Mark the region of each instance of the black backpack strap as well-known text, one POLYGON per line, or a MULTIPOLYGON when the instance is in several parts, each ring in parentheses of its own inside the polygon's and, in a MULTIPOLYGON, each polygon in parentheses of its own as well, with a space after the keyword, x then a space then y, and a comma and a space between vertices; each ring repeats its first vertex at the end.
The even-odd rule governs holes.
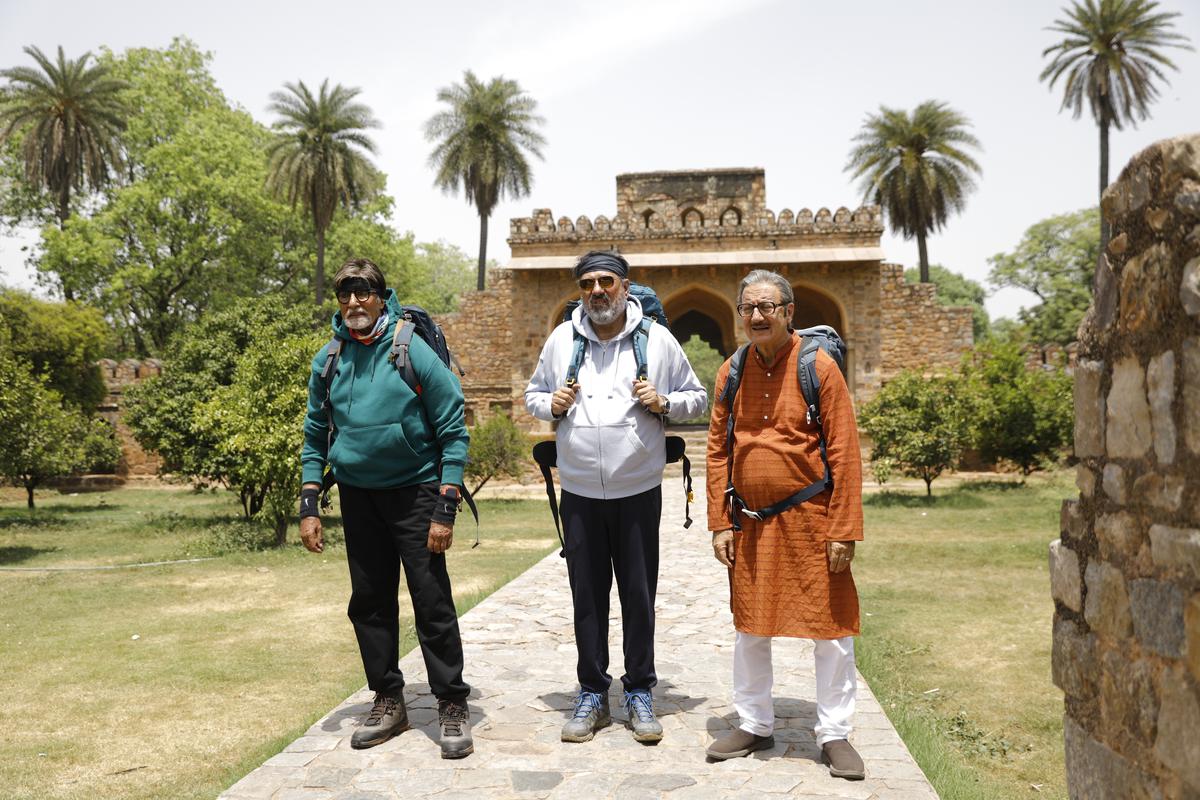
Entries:
MULTIPOLYGON (((321 371, 320 376, 325 390, 320 409, 325 414, 327 426, 327 443, 326 458, 331 449, 336 431, 332 416, 331 393, 332 382, 337 370, 337 367, 344 342, 341 338, 334 336, 328 344, 326 361, 321 371)), ((335 481, 333 473, 327 463, 322 479, 322 495, 320 503, 322 509, 328 509, 331 505, 329 493, 335 481)))
POLYGON ((638 328, 633 332, 632 341, 635 359, 637 380, 648 380, 648 360, 647 356, 649 332, 654 322, 653 318, 644 316, 639 324, 638 328))
POLYGON ((587 343, 587 339, 577 330, 573 330, 573 349, 571 359, 569 363, 565 383, 566 386, 571 387, 576 385, 578 381, 578 374, 582 364, 587 343))
POLYGON ((560 515, 551 472, 551 468, 556 466, 557 450, 555 441, 543 441, 534 445, 532 452, 534 460, 540 467, 544 481, 551 511, 560 543, 560 557, 565 557, 565 546, 560 521, 560 515))
POLYGON ((666 462, 671 464, 682 460, 683 479, 685 498, 685 518, 684 529, 689 528, 693 521, 690 515, 690 504, 694 499, 691 474, 691 463, 685 451, 686 445, 685 440, 679 436, 672 435, 665 438, 666 462))
POLYGON ((401 374, 404 380, 415 393, 420 395, 421 390, 409 352, 412 339, 416 325, 411 321, 405 318, 403 322, 398 320, 395 329, 388 359, 401 374))
POLYGON ((728 412, 726 424, 727 476, 726 497, 730 507, 733 531, 741 531, 739 513, 743 506, 733 487, 732 480, 735 417, 734 408, 734 400, 738 390, 742 373, 748 353, 749 344, 740 347, 730 360, 730 367, 719 401, 725 404, 728 412))
MULTIPOLYGON (((808 423, 817 425, 822 430, 822 422, 820 416, 820 382, 816 372, 815 364, 820 343, 816 337, 805 337, 801 343, 801 350, 797 365, 798 378, 807 407, 808 423)), ((820 431, 823 439, 823 430, 820 431)))

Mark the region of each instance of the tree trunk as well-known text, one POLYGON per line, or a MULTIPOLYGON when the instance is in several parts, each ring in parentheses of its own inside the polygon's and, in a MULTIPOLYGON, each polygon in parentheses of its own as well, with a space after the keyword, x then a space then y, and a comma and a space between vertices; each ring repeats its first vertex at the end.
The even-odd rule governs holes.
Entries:
POLYGON ((274 535, 275 533, 274 543, 275 547, 282 547, 286 544, 286 540, 288 525, 288 517, 281 515, 275 517, 274 524, 274 535))
POLYGON ((489 475, 484 477, 471 492, 472 497, 476 496, 479 492, 486 484, 490 479, 493 475, 489 475))
MULTIPOLYGON (((60 231, 65 229, 65 225, 70 215, 69 199, 70 195, 70 189, 69 184, 59 193, 57 212, 59 223, 60 231)), ((68 285, 65 279, 60 275, 60 283, 64 299, 71 302, 74 298, 72 288, 68 285)))
POLYGON ((919 270, 921 283, 930 283, 929 265, 926 241, 926 235, 924 231, 918 231, 917 236, 919 255, 919 270))
POLYGON ((927 497, 931 497, 932 494, 931 489, 931 485, 933 478, 927 476, 923 476, 923 478, 927 488, 927 497))
POLYGON ((481 291, 485 288, 486 266, 486 256, 488 229, 488 216, 480 214, 480 240, 477 273, 477 290, 481 291))
POLYGON ((32 485, 26 484, 27 496, 27 508, 31 510, 35 508, 34 493, 34 486, 32 485))
POLYGON ((325 298, 324 288, 325 276, 324 266, 325 246, 325 229, 317 228, 317 262, 314 280, 316 305, 319 307, 323 305, 325 298))
MULTIPOLYGON (((1106 110, 1102 105, 1099 127, 1100 131, 1100 159, 1099 192, 1101 200, 1108 183, 1109 161, 1109 122, 1106 110)), ((1100 250, 1101 254, 1105 253, 1110 236, 1109 226, 1101 213, 1100 250)))

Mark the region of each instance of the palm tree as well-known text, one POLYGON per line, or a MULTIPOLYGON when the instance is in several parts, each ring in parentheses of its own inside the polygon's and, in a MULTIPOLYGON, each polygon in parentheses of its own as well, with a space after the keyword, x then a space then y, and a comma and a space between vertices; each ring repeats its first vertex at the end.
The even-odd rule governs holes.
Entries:
POLYGON ((356 208, 378 188, 381 178, 365 154, 376 154, 376 146, 363 130, 380 126, 368 106, 354 101, 361 90, 336 84, 330 89, 325 79, 315 97, 303 81, 285 84, 285 90, 272 93, 269 109, 280 116, 272 127, 279 133, 267 149, 268 163, 267 188, 295 206, 300 202, 312 219, 317 239, 317 259, 314 284, 316 305, 323 305, 325 297, 325 235, 338 208, 356 208))
POLYGON ((486 86, 469 70, 464 73, 464 82, 440 89, 436 98, 449 106, 426 121, 425 138, 438 143, 429 158, 429 165, 436 171, 435 184, 448 193, 456 192, 461 184, 467 202, 474 204, 480 217, 480 241, 476 289, 483 290, 485 281, 488 219, 501 197, 518 198, 528 195, 531 187, 531 172, 526 152, 540 158, 545 139, 536 129, 545 119, 535 114, 537 102, 522 91, 516 81, 495 77, 486 86))
POLYGON ((978 140, 965 129, 971 125, 966 117, 939 101, 927 101, 917 106, 910 117, 906 111, 881 106, 879 114, 868 115, 862 129, 854 138, 855 145, 845 168, 858 180, 865 199, 884 207, 893 232, 901 232, 905 239, 917 238, 921 282, 930 282, 926 235, 942 228, 951 214, 964 209, 966 196, 975 186, 972 173, 980 174, 980 167, 965 148, 981 148, 978 140))
POLYGON ((96 189, 108 182, 110 170, 119 169, 122 163, 120 135, 126 128, 124 106, 119 95, 128 84, 110 77, 108 67, 98 64, 88 65, 92 53, 86 52, 76 60, 66 59, 61 45, 57 50, 57 60, 53 62, 36 46, 22 48, 36 62, 39 69, 20 66, 0 71, 0 75, 8 79, 4 103, 0 110, 0 143, 16 135, 24 135, 22 152, 27 180, 32 186, 48 190, 54 197, 60 229, 71 215, 70 203, 72 191, 82 193, 88 188, 96 189))
MULTIPOLYGON (((1066 12, 1066 18, 1057 20, 1048 29, 1064 34, 1065 39, 1043 50, 1043 56, 1052 58, 1039 77, 1052 89, 1060 78, 1065 77, 1061 110, 1070 108, 1077 120, 1081 115, 1085 99, 1100 131, 1100 194, 1108 186, 1110 125, 1120 130, 1125 123, 1137 125, 1134 118, 1147 119, 1149 105, 1160 94, 1154 80, 1166 81, 1162 68, 1178 69, 1160 50, 1168 46, 1191 50, 1187 37, 1173 32, 1171 20, 1180 14, 1156 11, 1158 3, 1153 0, 1076 0, 1066 12)), ((1107 244, 1108 229, 1101 219, 1101 249, 1107 244)))

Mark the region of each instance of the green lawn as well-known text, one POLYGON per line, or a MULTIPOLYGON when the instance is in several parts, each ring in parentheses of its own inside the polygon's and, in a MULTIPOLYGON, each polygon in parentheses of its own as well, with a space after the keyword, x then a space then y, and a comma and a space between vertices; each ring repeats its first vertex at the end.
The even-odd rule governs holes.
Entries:
POLYGON ((950 489, 934 486, 934 497, 926 500, 923 488, 909 492, 886 492, 865 496, 866 537, 854 565, 864 614, 862 636, 857 651, 859 667, 942 798, 1066 798, 1062 737, 1062 696, 1049 677, 1053 604, 1049 592, 1047 546, 1057 535, 1060 503, 1076 491, 1067 472, 1029 478, 1025 484, 994 481, 965 483, 950 489))
MULTIPOLYGON (((0 572, 0 602, 6 609, 0 641, 0 727, 0 783, 5 798, 209 798, 265 760, 364 682, 351 627, 344 614, 350 586, 334 518, 327 553, 314 556, 295 543, 279 551, 227 553, 224 543, 244 532, 237 523, 238 506, 230 494, 134 488, 70 497, 44 494, 31 514, 15 491, 0 493, 0 567, 103 565, 202 557, 212 560, 159 567, 81 572, 0 572)), ((482 544, 473 550, 474 523, 462 523, 448 562, 460 613, 530 566, 557 545, 552 535, 529 539, 529 530, 545 531, 545 506, 532 501, 481 501, 482 544)), ((415 643, 409 626, 405 651, 415 643)))

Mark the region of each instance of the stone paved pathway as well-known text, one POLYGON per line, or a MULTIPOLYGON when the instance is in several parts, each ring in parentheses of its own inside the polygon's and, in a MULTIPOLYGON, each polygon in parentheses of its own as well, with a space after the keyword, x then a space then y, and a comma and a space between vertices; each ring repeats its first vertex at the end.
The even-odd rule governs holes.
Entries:
POLYGON ((865 759, 868 779, 855 783, 829 777, 814 740, 815 709, 811 643, 799 640, 775 641, 776 748, 726 762, 708 763, 703 752, 709 741, 737 723, 730 701, 733 630, 724 568, 711 557, 699 474, 693 527, 685 532, 678 467, 672 467, 665 480, 657 622, 655 706, 666 734, 656 747, 636 743, 624 725, 626 715, 621 706, 621 622, 614 588, 610 626, 613 724, 582 745, 559 742, 559 729, 569 714, 576 690, 571 610, 565 566, 556 551, 461 618, 476 752, 460 762, 439 759, 435 699, 429 693, 418 648, 400 662, 409 682, 406 693, 413 729, 376 748, 355 752, 348 745, 357 718, 369 709, 372 694, 359 690, 293 742, 220 796, 229 800, 394 800, 432 796, 442 800, 494 798, 666 798, 675 799, 780 797, 913 800, 937 797, 862 679, 852 741, 865 759))

